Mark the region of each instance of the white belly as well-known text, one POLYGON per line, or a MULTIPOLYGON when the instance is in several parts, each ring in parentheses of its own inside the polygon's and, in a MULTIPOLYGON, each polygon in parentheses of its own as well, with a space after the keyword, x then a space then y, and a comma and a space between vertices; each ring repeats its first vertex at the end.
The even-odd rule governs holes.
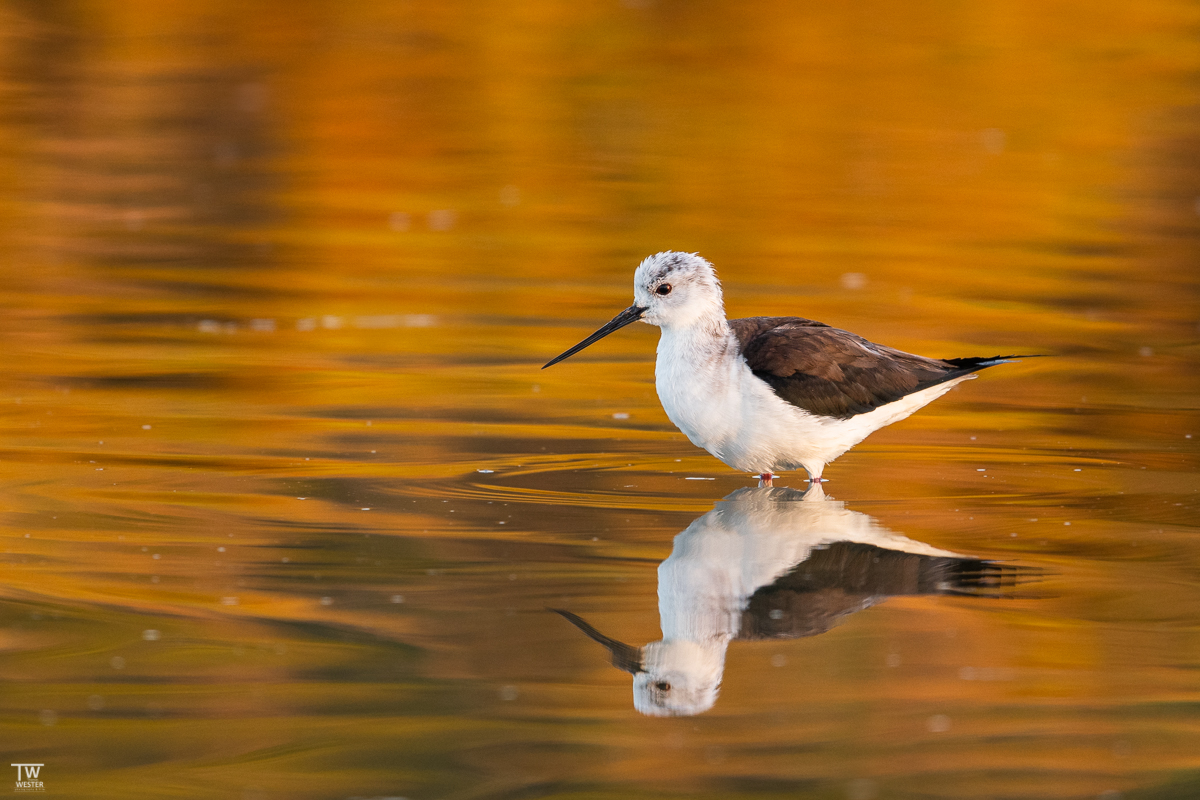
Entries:
POLYGON ((756 473, 785 471, 803 467, 810 475, 819 476, 823 467, 879 428, 905 418, 972 375, 934 386, 868 412, 846 419, 818 417, 779 398, 768 384, 755 376, 738 352, 736 340, 730 331, 726 342, 679 335, 663 328, 656 364, 656 388, 667 417, 693 442, 733 468, 756 473))

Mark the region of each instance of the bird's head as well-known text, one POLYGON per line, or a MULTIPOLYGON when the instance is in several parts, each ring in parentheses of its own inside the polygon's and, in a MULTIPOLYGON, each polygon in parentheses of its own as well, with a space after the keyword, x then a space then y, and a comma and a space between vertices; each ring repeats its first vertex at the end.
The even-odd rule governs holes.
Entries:
POLYGON ((699 255, 667 250, 646 258, 636 269, 634 283, 635 302, 599 329, 543 366, 548 367, 569 357, 628 324, 639 321, 663 327, 686 327, 706 319, 723 318, 724 314, 721 285, 711 264, 699 255))
POLYGON ((715 704, 721 684, 724 661, 722 649, 686 640, 655 641, 642 648, 642 671, 635 673, 633 683, 634 706, 640 713, 651 716, 692 716, 706 712, 715 704))
POLYGON ((637 648, 605 635, 577 615, 560 609, 549 609, 565 618, 589 637, 609 650, 613 666, 632 674, 634 706, 642 714, 653 716, 690 716, 705 712, 715 704, 723 675, 725 644, 721 643, 704 644, 687 640, 662 640, 637 648))
POLYGON ((644 308, 641 321, 664 327, 685 327, 697 321, 714 315, 723 316, 723 306, 721 285, 711 264, 699 255, 667 250, 642 260, 635 273, 634 284, 635 306, 644 308))

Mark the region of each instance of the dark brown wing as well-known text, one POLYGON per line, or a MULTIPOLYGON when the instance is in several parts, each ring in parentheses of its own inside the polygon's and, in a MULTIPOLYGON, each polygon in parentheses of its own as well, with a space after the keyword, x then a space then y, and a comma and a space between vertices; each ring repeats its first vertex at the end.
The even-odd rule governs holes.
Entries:
POLYGON ((845 419, 870 411, 928 387, 972 373, 1012 357, 968 358, 942 360, 922 357, 872 343, 857 335, 810 320, 790 317, 730 319, 729 324, 738 338, 742 355, 755 375, 769 384, 779 397, 814 414, 845 419))
POLYGON ((1039 577, 1027 568, 967 557, 929 556, 890 550, 867 544, 842 541, 813 551, 807 559, 771 584, 760 588, 750 597, 741 618, 738 639, 796 638, 825 633, 848 615, 895 596, 908 595, 961 595, 981 597, 1005 597, 1016 586, 1039 577))

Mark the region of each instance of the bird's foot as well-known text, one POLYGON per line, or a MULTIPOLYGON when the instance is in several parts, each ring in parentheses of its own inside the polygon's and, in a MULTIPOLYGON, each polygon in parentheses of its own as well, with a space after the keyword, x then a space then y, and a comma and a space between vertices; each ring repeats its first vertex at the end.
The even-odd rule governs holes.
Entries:
POLYGON ((774 475, 770 471, 759 474, 759 488, 764 488, 773 487, 773 479, 774 475))
POLYGON ((820 476, 815 477, 811 477, 808 479, 810 483, 819 484, 825 482, 829 482, 820 476))

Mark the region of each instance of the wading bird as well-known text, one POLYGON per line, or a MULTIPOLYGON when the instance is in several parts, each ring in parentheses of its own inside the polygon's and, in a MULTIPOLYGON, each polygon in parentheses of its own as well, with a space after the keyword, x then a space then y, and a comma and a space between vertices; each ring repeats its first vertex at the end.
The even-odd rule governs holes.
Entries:
POLYGON ((873 343, 857 335, 808 319, 793 317, 756 317, 726 320, 721 285, 711 264, 696 254, 670 251, 647 257, 635 271, 633 304, 598 330, 542 367, 549 367, 636 320, 661 327, 655 371, 657 392, 667 416, 692 441, 734 469, 758 474, 766 486, 777 472, 804 467, 812 482, 821 482, 823 467, 880 428, 909 416, 980 370, 1027 355, 936 359, 915 355, 873 343))

